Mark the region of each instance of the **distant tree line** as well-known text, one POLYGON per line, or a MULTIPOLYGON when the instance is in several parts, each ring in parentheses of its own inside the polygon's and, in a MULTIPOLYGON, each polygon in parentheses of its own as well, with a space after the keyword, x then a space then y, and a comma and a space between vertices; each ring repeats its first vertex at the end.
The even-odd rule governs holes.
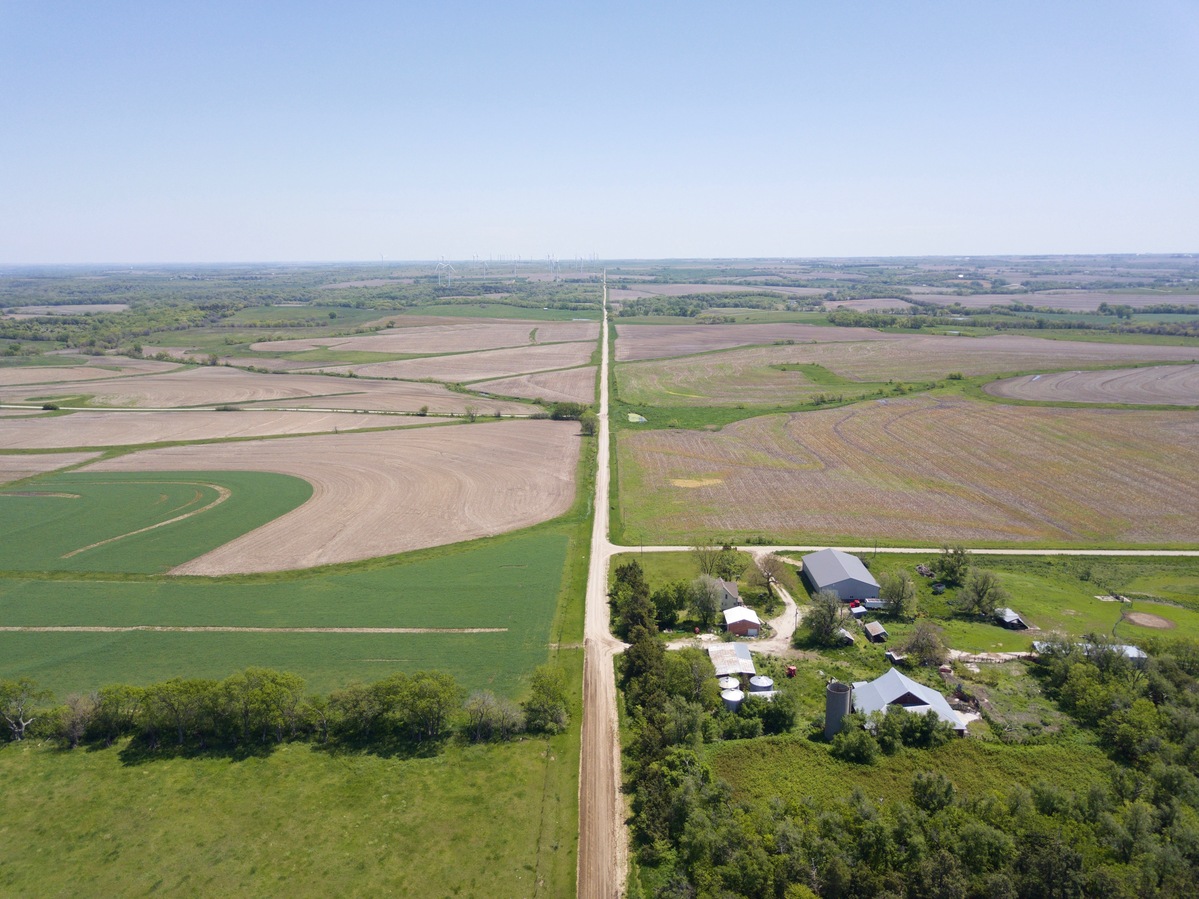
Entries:
POLYGON ((263 668, 249 668, 221 680, 179 677, 147 686, 111 685, 92 693, 72 694, 60 705, 31 679, 0 680, 0 717, 12 742, 32 737, 55 740, 72 749, 82 744, 110 745, 128 736, 137 747, 149 752, 165 749, 201 751, 261 748, 287 741, 334 743, 375 750, 392 750, 439 743, 455 732, 472 741, 507 740, 521 733, 556 733, 567 727, 569 706, 564 673, 548 664, 533 671, 528 698, 521 705, 483 690, 467 696, 452 675, 441 672, 398 673, 370 684, 354 682, 327 695, 311 695, 299 675, 263 668))

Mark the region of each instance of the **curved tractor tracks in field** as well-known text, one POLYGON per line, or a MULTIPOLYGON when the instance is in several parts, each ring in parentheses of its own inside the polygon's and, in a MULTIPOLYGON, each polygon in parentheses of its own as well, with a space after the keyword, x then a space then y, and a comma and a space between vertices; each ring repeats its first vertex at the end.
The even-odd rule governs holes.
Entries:
MULTIPOLYGON (((593 530, 585 607, 583 710, 579 790, 579 832, 577 895, 583 899, 612 899, 625 894, 628 844, 625 824, 626 812, 621 787, 621 769, 614 659, 626 646, 610 634, 607 595, 607 575, 610 558, 617 553, 635 551, 637 547, 616 546, 609 541, 610 494, 608 388, 609 380, 608 299, 605 279, 601 333, 599 420, 593 530)), ((1199 556, 1196 550, 1115 549, 993 549, 970 549, 976 555, 1163 556, 1199 556)), ((789 595, 781 591, 785 611, 771 622, 776 637, 750 646, 753 651, 764 652, 784 650, 802 615, 789 595)), ((756 561, 769 552, 814 552, 825 546, 776 545, 736 547, 755 556, 756 561)), ((928 547, 873 547, 837 547, 847 552, 864 553, 875 552, 926 554, 937 551, 928 547)), ((688 546, 643 545, 640 552, 685 552, 692 548, 688 546)))

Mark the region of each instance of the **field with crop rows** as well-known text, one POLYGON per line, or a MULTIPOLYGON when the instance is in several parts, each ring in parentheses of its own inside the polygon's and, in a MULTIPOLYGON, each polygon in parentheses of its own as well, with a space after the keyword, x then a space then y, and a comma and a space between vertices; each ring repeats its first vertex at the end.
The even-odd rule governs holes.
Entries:
POLYGON ((1106 544, 1165 545, 1199 543, 1199 480, 1199 413, 1014 407, 955 398, 917 397, 862 403, 853 406, 787 416, 766 416, 739 422, 717 432, 662 430, 618 435, 619 510, 626 533, 643 533, 654 542, 685 543, 712 535, 765 534, 781 541, 838 543, 843 541, 1008 543, 1097 546, 1106 544))
MULTIPOLYGON (((956 371, 968 376, 1094 366, 1193 360, 1199 357, 1199 349, 1189 347, 1080 342, 1007 335, 976 338, 929 335, 907 335, 884 340, 868 340, 845 343, 805 343, 792 346, 766 346, 679 358, 618 365, 615 371, 620 398, 629 403, 666 406, 744 403, 750 405, 792 404, 814 393, 827 392, 830 388, 812 383, 799 372, 779 370, 778 365, 816 364, 852 382, 933 381, 956 371)), ((852 395, 852 387, 838 387, 835 392, 852 395)), ((838 332, 852 329, 820 329, 838 332)))
POLYGON ((1052 402, 1109 403, 1150 405, 1199 405, 1199 365, 1179 365, 1134 369, 1122 369, 1102 371, 1078 371, 1039 375, 1029 375, 988 384, 984 389, 997 397, 1052 402))

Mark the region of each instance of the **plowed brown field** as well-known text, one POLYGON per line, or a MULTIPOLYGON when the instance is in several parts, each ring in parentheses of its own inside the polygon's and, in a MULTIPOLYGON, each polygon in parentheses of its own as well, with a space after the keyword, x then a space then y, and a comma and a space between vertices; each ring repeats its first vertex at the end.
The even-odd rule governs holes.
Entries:
POLYGON ((935 293, 914 295, 914 299, 946 305, 958 303, 967 308, 986 308, 993 305, 1001 306, 1016 303, 1072 312, 1092 312, 1097 310, 1100 304, 1127 305, 1137 308, 1163 303, 1189 305, 1199 305, 1199 295, 1154 293, 1140 294, 1107 293, 1069 289, 1046 291, 1030 294, 1008 294, 961 296, 935 293))
POLYGON ((468 382, 506 377, 543 370, 568 368, 587 364, 597 346, 594 342, 575 342, 521 347, 399 361, 339 366, 326 366, 322 370, 334 372, 352 372, 365 377, 417 380, 425 378, 448 382, 468 382))
POLYGON ((705 536, 770 533, 785 541, 834 543, 877 539, 887 543, 961 541, 1025 543, 1158 545, 1199 542, 1199 412, 1059 409, 916 397, 792 415, 766 416, 736 423, 717 433, 661 430, 619 435, 620 503, 626 526, 656 542, 685 544, 705 536), (721 481, 698 489, 672 486, 672 479, 708 479, 721 481))
MULTIPOLYGON (((462 412, 466 405, 478 405, 479 399, 450 391, 442 385, 360 380, 310 374, 261 374, 224 367, 202 367, 174 371, 168 374, 90 382, 54 392, 45 386, 0 388, 0 402, 28 402, 30 397, 51 395, 58 392, 92 396, 91 405, 132 408, 180 408, 209 405, 265 402, 277 406, 308 406, 323 409, 414 411, 427 404, 433 413, 462 412)), ((505 414, 528 413, 528 407, 519 404, 499 403, 505 414)))
POLYGON ((539 373, 504 379, 473 383, 471 389, 503 395, 544 400, 548 402, 570 402, 595 403, 596 366, 587 366, 581 368, 539 373))
POLYGON ((1100 371, 1067 372, 1020 377, 992 383, 985 386, 987 392, 1000 397, 1047 401, 1152 405, 1199 405, 1199 365, 1183 365, 1100 371))
POLYGON ((314 485, 313 497, 298 509, 177 569, 176 573, 210 575, 285 570, 376 557, 510 531, 563 514, 573 501, 576 464, 580 445, 577 422, 511 421, 412 431, 396 431, 167 448, 128 455, 85 469, 91 471, 249 470, 277 472, 302 477, 314 485))
POLYGON ((499 348, 598 339, 598 322, 541 322, 535 321, 438 319, 437 323, 398 327, 368 335, 308 338, 254 343, 251 348, 256 351, 295 352, 324 347, 346 350, 414 354, 456 353, 499 348))
POLYGON ((952 372, 979 375, 1042 369, 1051 370, 1076 365, 1095 365, 1199 359, 1199 349, 1193 347, 1082 342, 1007 335, 978 338, 929 335, 917 335, 847 343, 823 343, 751 348, 682 359, 658 360, 617 366, 616 374, 622 400, 650 405, 703 405, 711 402, 761 404, 791 403, 812 392, 839 392, 839 388, 819 387, 810 383, 800 372, 783 372, 770 366, 787 363, 816 363, 848 379, 871 382, 892 380, 923 381, 941 378, 952 372))
POLYGON ((6 420, 0 431, 0 449, 14 449, 119 446, 170 441, 186 441, 354 430, 384 427, 411 427, 450 419, 412 416, 379 416, 338 412, 272 411, 246 411, 237 412, 196 411, 140 412, 125 411, 81 412, 42 418, 6 420))
POLYGON ((29 366, 0 368, 0 386, 61 383, 111 378, 123 375, 143 374, 170 371, 177 368, 177 364, 150 360, 139 360, 109 357, 104 357, 82 365, 64 366, 29 366))
POLYGON ((616 358, 617 362, 673 357, 743 346, 768 345, 780 340, 793 340, 798 344, 871 340, 888 341, 896 337, 867 328, 842 328, 792 323, 769 324, 695 325, 642 325, 616 324, 616 358))
POLYGON ((56 453, 52 454, 22 455, 0 455, 0 485, 89 460, 96 457, 97 453, 56 453))

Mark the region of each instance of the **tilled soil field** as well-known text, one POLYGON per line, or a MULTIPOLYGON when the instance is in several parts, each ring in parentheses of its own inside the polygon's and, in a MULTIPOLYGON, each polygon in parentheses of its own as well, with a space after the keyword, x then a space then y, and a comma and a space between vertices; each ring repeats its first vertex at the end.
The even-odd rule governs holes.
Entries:
POLYGON ((395 378, 411 380, 429 379, 447 382, 468 382, 508 377, 537 371, 575 367, 587 364, 596 348, 595 342, 575 342, 521 347, 399 361, 323 367, 324 372, 353 372, 362 377, 395 378))
POLYGON ((794 402, 798 396, 815 392, 842 392, 840 388, 819 387, 808 382, 799 372, 782 372, 770 366, 791 363, 816 363, 847 379, 869 382, 936 380, 954 371, 970 375, 1064 368, 1068 366, 1199 360, 1199 347, 1081 342, 1006 335, 977 338, 931 335, 906 335, 887 340, 757 347, 682 359, 657 360, 616 367, 620 396, 627 402, 666 405, 703 405, 710 402, 764 404, 794 402))
MULTIPOLYGON (((263 374, 220 366, 176 370, 168 374, 131 378, 113 378, 52 390, 45 385, 0 388, 0 402, 28 402, 32 398, 60 393, 91 396, 90 405, 129 408, 181 408, 230 404, 261 403, 283 406, 309 406, 321 409, 352 409, 394 411, 416 411, 426 405, 432 413, 461 413, 467 405, 478 404, 478 399, 451 391, 439 384, 374 381, 310 374, 263 374)), ((500 405, 505 414, 528 413, 528 406, 509 403, 500 405)))
POLYGON ((1115 403, 1145 405, 1199 405, 1199 365, 1181 365, 1099 371, 1065 372, 1026 376, 992 383, 985 386, 986 391, 995 396, 1028 400, 1094 403, 1115 403))
POLYGON ((87 364, 66 366, 24 366, 0 368, 0 386, 62 383, 112 378, 125 375, 137 375, 171 371, 179 367, 175 363, 110 357, 98 357, 87 364))
POLYGON ((17 455, 0 455, 0 485, 39 474, 43 474, 54 470, 86 461, 95 457, 97 453, 53 453, 55 454, 17 455))
POLYGON ((438 319, 439 323, 397 327, 372 334, 341 337, 322 337, 260 342, 252 345, 251 350, 271 352, 296 352, 323 347, 344 350, 390 353, 432 354, 468 352, 481 350, 598 339, 598 324, 594 322, 543 322, 535 321, 438 319))
POLYGON ((1102 303, 1140 308, 1158 304, 1199 305, 1199 294, 1172 294, 1162 293, 1128 294, 1066 289, 1046 291, 1030 294, 981 294, 966 296, 939 293, 915 294, 912 299, 946 305, 957 303, 966 308, 986 308, 993 305, 1004 306, 1016 303, 1072 312, 1095 312, 1102 303))
POLYGON ((213 575, 285 570, 364 559, 502 533, 552 518, 567 511, 574 497, 576 465, 580 446, 577 423, 542 420, 469 425, 461 427, 339 435, 168 448, 133 454, 90 467, 87 471, 271 471, 302 477, 314 485, 313 497, 300 508, 175 570, 181 574, 213 575))
POLYGON ((514 396, 551 402, 578 402, 591 404, 595 402, 596 382, 596 366, 587 366, 581 368, 539 373, 504 379, 473 383, 471 389, 508 396, 514 396))
POLYGON ((616 360, 620 362, 680 356, 744 346, 769 345, 780 341, 791 340, 798 344, 873 340, 884 341, 896 339, 891 335, 865 328, 843 328, 793 323, 698 325, 635 325, 616 323, 616 360))
POLYGON ((408 427, 450 420, 415 416, 381 416, 340 412, 268 411, 246 410, 237 412, 197 411, 132 411, 80 412, 41 418, 6 420, 0 431, 0 449, 64 449, 72 447, 120 446, 175 441, 187 441, 355 430, 385 427, 408 427))
POLYGON ((1199 478, 1199 412, 1059 409, 915 397, 793 415, 767 416, 738 422, 716 433, 664 430, 619 435, 620 502, 625 526, 658 542, 687 544, 704 535, 770 534, 787 542, 833 542, 877 539, 888 543, 957 541, 1007 543, 1166 545, 1199 543, 1199 478), (702 487, 676 487, 673 479, 718 481, 702 487))

